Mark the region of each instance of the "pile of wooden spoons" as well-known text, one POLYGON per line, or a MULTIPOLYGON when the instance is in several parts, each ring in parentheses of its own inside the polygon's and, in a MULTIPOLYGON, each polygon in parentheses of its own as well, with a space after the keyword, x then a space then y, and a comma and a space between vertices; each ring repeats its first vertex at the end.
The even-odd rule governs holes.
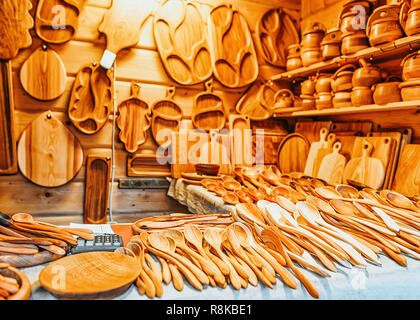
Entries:
POLYGON ((21 271, 11 266, 7 263, 0 262, 0 300, 25 300, 29 299, 31 292, 31 285, 29 280, 25 274, 21 271))
POLYGON ((32 266, 48 262, 59 258, 65 256, 72 246, 77 245, 77 237, 81 237, 88 240, 93 240, 92 230, 85 229, 61 228, 50 224, 35 221, 31 215, 26 213, 18 213, 10 217, 4 213, 0 213, 0 263, 4 262, 18 268, 32 266))

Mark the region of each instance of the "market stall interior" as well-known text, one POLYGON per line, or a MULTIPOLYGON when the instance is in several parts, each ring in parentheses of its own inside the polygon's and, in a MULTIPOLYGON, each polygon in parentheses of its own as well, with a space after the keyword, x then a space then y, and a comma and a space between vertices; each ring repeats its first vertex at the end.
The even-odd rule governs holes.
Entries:
POLYGON ((25 299, 210 299, 338 299, 420 298, 410 290, 419 284, 420 250, 420 0, 225 0, 2 0, 0 8, 0 300, 25 299), (393 287, 394 278, 404 279, 401 292, 393 287), (362 277, 367 289, 360 292, 362 277))

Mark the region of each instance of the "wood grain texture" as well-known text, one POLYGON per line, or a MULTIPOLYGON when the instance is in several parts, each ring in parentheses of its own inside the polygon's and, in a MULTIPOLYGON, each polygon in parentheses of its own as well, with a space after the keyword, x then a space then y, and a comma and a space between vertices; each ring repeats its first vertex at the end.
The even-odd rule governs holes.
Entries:
POLYGON ((25 62, 20 70, 20 79, 22 86, 27 93, 36 99, 41 100, 53 100, 59 97, 64 91, 66 87, 66 72, 64 64, 58 54, 52 49, 46 46, 42 46, 34 51, 31 55, 25 62))
POLYGON ((252 36, 246 20, 240 12, 227 5, 220 5, 210 11, 208 18, 208 29, 210 49, 213 72, 217 80, 225 86, 229 88, 234 88, 243 87, 249 85, 257 79, 258 73, 258 62, 252 36))
POLYGON ((341 142, 336 142, 333 147, 333 152, 325 156, 322 161, 318 173, 316 177, 322 179, 330 184, 335 185, 342 183, 343 175, 345 167, 347 161, 345 157, 340 153, 341 147, 341 142))
POLYGON ((171 160, 170 155, 146 154, 132 154, 127 157, 127 177, 167 177, 171 176, 171 167, 170 162, 171 160))
POLYGON ((118 107, 118 112, 117 125, 120 130, 119 137, 124 144, 127 152, 133 153, 137 151, 140 145, 142 145, 146 140, 146 133, 151 124, 150 115, 150 106, 144 100, 140 99, 140 85, 133 82, 132 85, 132 94, 128 99, 120 103, 118 107))
POLYGON ((322 120, 318 121, 297 121, 295 125, 295 129, 294 132, 297 133, 304 135, 309 141, 310 143, 321 140, 320 139, 320 131, 322 128, 326 128, 329 132, 330 131, 332 123, 332 121, 325 120, 322 120))
POLYGON ((189 1, 179 0, 168 0, 154 14, 154 36, 161 59, 165 69, 173 80, 184 85, 193 85, 206 81, 212 74, 212 68, 204 21, 197 5, 189 1))
POLYGON ((321 163, 325 156, 333 152, 333 146, 336 141, 336 137, 334 133, 329 133, 327 137, 325 145, 321 146, 316 153, 316 154, 313 161, 313 168, 312 172, 314 177, 317 177, 320 167, 321 163))
POLYGON ((36 10, 35 17, 35 30, 39 38, 48 43, 59 44, 67 42, 73 38, 77 31, 78 25, 78 20, 80 13, 84 6, 87 0, 54 0, 50 1, 44 0, 39 0, 36 10))
POLYGON ((366 135, 373 130, 373 121, 350 121, 342 122, 334 121, 331 126, 330 132, 334 133, 337 132, 354 131, 358 131, 363 133, 363 135, 366 135))
POLYGON ((85 184, 84 218, 84 223, 89 224, 102 224, 107 222, 107 213, 109 197, 109 184, 111 169, 111 157, 91 154, 87 156, 85 184))
POLYGON ((411 197, 420 194, 420 144, 406 144, 403 148, 399 159, 397 169, 394 180, 392 184, 392 189, 406 196, 411 197))
POLYGON ((235 115, 229 115, 229 128, 231 140, 230 142, 231 162, 233 166, 251 166, 253 162, 252 155, 252 134, 250 120, 247 116, 235 115))
POLYGON ((103 128, 106 123, 113 108, 114 86, 113 69, 106 70, 97 63, 93 62, 83 66, 78 73, 74 82, 68 107, 68 114, 69 118, 75 127, 82 133, 91 135, 96 133, 103 128))
POLYGON ((140 273, 141 268, 136 259, 122 253, 112 252, 90 252, 65 257, 50 264, 41 270, 39 277, 40 282, 43 287, 58 297, 69 299, 101 299, 110 298, 123 293, 136 280, 140 273), (57 282, 57 270, 61 270, 64 274, 57 282))
POLYGON ((293 133, 286 136, 282 141, 279 147, 278 153, 277 164, 278 167, 282 173, 300 172, 304 171, 306 161, 310 146, 308 139, 304 136, 296 133, 293 133))
POLYGON ((322 128, 320 131, 320 140, 318 141, 312 142, 309 151, 306 161, 305 167, 304 171, 305 175, 315 177, 314 168, 314 164, 316 159, 318 155, 319 150, 328 146, 327 143, 328 130, 326 128, 322 128))
POLYGON ((280 144, 284 137, 288 134, 277 135, 273 135, 268 133, 260 134, 253 134, 252 139, 252 154, 254 163, 259 164, 263 163, 264 164, 277 164, 277 155, 280 144))
POLYGON ((13 174, 17 173, 17 158, 16 149, 14 113, 14 99, 13 86, 11 62, 0 61, 0 174, 13 174))
POLYGON ((9 60, 15 58, 18 54, 20 49, 31 47, 32 39, 29 30, 33 28, 34 22, 32 17, 29 12, 32 8, 32 4, 30 0, 3 0, 0 4, 0 60, 9 60))
POLYGON ((24 131, 21 136, 18 143, 18 163, 20 171, 27 179, 38 185, 46 187, 57 187, 65 184, 75 177, 82 165, 83 161, 83 150, 81 145, 77 138, 51 113, 47 111, 34 120, 24 131))

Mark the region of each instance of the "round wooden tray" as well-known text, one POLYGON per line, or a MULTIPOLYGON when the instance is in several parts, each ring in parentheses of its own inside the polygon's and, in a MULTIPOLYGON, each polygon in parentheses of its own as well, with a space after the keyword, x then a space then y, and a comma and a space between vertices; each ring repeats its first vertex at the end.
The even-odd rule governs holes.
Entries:
POLYGON ((20 287, 19 291, 13 295, 9 296, 7 300, 27 300, 30 298, 31 292, 31 284, 28 278, 25 273, 14 267, 10 266, 9 266, 5 268, 0 268, 0 275, 16 279, 19 283, 20 287))

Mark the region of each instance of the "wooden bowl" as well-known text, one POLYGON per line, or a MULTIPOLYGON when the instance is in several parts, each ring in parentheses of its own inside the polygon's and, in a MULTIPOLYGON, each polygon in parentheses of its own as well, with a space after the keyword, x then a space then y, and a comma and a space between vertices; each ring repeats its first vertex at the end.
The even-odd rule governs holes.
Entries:
POLYGON ((200 182, 203 187, 207 188, 208 185, 212 184, 217 185, 217 181, 213 179, 209 179, 205 178, 204 180, 203 178, 200 182))
POLYGON ((230 191, 234 191, 238 190, 242 187, 241 183, 235 180, 230 180, 223 182, 223 186, 226 190, 230 191))
POLYGON ((308 48, 302 49, 301 57, 302 63, 304 67, 307 67, 314 64, 322 61, 321 51, 320 47, 318 48, 308 48))
POLYGON ((351 92, 344 91, 342 92, 335 92, 332 100, 333 106, 335 108, 342 108, 349 107, 352 105, 351 98, 351 92))
POLYGON ((226 203, 231 205, 235 205, 239 203, 240 202, 238 196, 234 193, 229 191, 223 195, 222 200, 226 203))
POLYGON ((403 69, 402 72, 402 80, 404 81, 408 81, 412 79, 415 79, 420 78, 420 52, 414 52, 408 55, 402 60, 401 65, 403 69))
POLYGON ((215 190, 213 191, 217 196, 222 197, 229 191, 227 190, 226 189, 219 186, 213 189, 215 190))
POLYGON ((252 198, 249 195, 247 191, 242 190, 239 190, 235 191, 236 196, 238 197, 240 202, 245 203, 252 203, 254 202, 252 198))
POLYGON ((372 91, 370 87, 354 87, 351 94, 351 101, 352 105, 357 107, 367 105, 373 104, 373 95, 372 91))
POLYGON ((367 48, 370 46, 369 41, 364 31, 360 32, 358 32, 353 34, 343 35, 342 40, 341 49, 341 53, 344 55, 349 55, 359 51, 367 48))
POLYGON ((396 5, 387 5, 381 6, 374 10, 370 16, 368 20, 366 30, 366 34, 368 35, 370 44, 374 46, 394 41, 404 36, 404 32, 402 28, 399 20, 400 16, 401 5, 400 4, 396 5))
POLYGON ((31 295, 31 284, 28 278, 25 273, 14 267, 7 264, 2 264, 0 267, 0 275, 11 278, 15 279, 18 283, 20 287, 18 291, 14 294, 7 297, 7 300, 28 300, 31 295))
POLYGON ((327 92, 322 92, 324 93, 320 93, 316 94, 316 102, 315 100, 316 108, 317 110, 321 110, 331 108, 333 107, 332 100, 333 97, 331 93, 327 92))
POLYGON ((409 37, 417 34, 420 33, 420 7, 412 7, 409 11, 407 16, 407 20, 405 26, 405 31, 409 37))
POLYGON ((413 101, 420 100, 420 79, 416 80, 403 82, 398 86, 401 90, 401 96, 403 101, 413 101))
POLYGON ((201 175, 217 176, 217 175, 219 171, 219 165, 213 164, 196 164, 195 167, 197 173, 201 175))
POLYGON ((401 81, 395 81, 393 82, 387 82, 375 84, 372 88, 373 92, 374 90, 373 97, 374 103, 378 105, 383 105, 394 102, 398 102, 401 101, 401 94, 399 86, 401 83, 401 81))

